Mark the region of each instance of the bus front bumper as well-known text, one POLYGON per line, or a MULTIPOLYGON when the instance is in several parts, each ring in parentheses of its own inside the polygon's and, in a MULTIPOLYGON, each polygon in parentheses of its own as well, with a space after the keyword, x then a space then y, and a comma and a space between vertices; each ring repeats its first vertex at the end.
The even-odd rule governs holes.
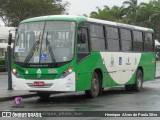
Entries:
POLYGON ((35 91, 55 91, 62 92, 69 91, 73 91, 77 90, 75 88, 75 72, 72 72, 72 73, 65 77, 66 78, 62 78, 51 80, 45 80, 39 79, 41 80, 27 79, 20 78, 14 77, 16 76, 12 74, 13 89, 16 90, 20 90, 35 91), (35 85, 35 82, 42 82, 45 84, 43 85, 35 85))

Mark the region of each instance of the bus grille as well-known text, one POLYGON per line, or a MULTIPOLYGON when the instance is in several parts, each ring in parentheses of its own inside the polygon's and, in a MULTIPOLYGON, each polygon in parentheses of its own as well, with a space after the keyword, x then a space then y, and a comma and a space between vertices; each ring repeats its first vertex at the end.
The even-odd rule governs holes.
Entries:
POLYGON ((56 74, 41 74, 41 77, 40 78, 36 76, 38 75, 36 74, 23 74, 24 79, 55 79, 57 76, 56 74))

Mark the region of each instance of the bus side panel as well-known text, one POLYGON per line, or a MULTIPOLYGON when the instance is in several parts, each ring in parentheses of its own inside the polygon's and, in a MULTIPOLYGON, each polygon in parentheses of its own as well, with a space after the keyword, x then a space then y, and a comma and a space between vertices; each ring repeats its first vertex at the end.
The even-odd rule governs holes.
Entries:
POLYGON ((82 90, 86 90, 90 89, 92 75, 94 71, 94 70, 98 68, 102 70, 103 76, 103 82, 102 86, 104 87, 108 87, 124 85, 133 84, 135 83, 136 73, 136 72, 139 66, 143 68, 144 76, 144 81, 150 80, 154 79, 155 73, 155 55, 154 53, 139 53, 139 55, 136 54, 138 53, 113 53, 105 52, 101 53, 97 52, 92 52, 89 56, 83 59, 77 66, 77 71, 76 78, 78 79, 76 82, 76 90, 78 91, 82 90), (119 59, 121 58, 118 56, 123 56, 122 59, 122 65, 119 65, 120 63, 119 59), (112 67, 112 58, 114 62, 113 65, 112 67), (128 58, 129 56, 130 60, 128 60, 128 58), (128 78, 130 79, 126 79, 126 77, 128 78), (113 70, 110 69, 114 68, 113 69, 113 70), (133 65, 136 64, 138 65, 133 65), (140 55, 141 54, 141 58, 140 55), (139 61, 138 59, 139 57, 139 61))
POLYGON ((142 53, 142 57, 140 62, 140 66, 142 66, 143 70, 144 76, 143 80, 145 81, 152 80, 155 78, 156 66, 156 60, 155 53, 142 53))
POLYGON ((107 73, 108 75, 106 76, 110 79, 107 79, 107 82, 110 83, 105 85, 108 86, 106 85, 112 86, 123 85, 127 84, 131 84, 135 83, 135 74, 140 62, 141 58, 141 53, 133 53, 117 52, 102 52, 99 54, 101 54, 103 61, 104 65, 106 68, 108 72, 107 73))
POLYGON ((91 81, 93 73, 96 68, 100 68, 102 71, 103 74, 105 70, 106 71, 105 67, 104 67, 102 59, 99 53, 100 52, 91 52, 91 54, 82 60, 77 64, 76 75, 76 89, 77 91, 81 91, 90 89, 91 85, 91 81))
MULTIPOLYGON (((76 82, 76 89, 77 91, 86 90, 90 89, 91 85, 91 81, 92 75, 95 69, 101 69, 103 74, 103 81, 102 86, 103 88, 107 87, 118 86, 126 84, 131 84, 135 83, 135 75, 133 71, 126 69, 128 68, 123 68, 123 70, 119 70, 119 68, 116 68, 116 72, 112 71, 108 71, 106 66, 105 64, 109 65, 110 67, 110 64, 112 57, 111 58, 112 54, 114 56, 114 60, 115 68, 118 64, 118 59, 120 58, 116 56, 120 54, 121 53, 102 52, 104 53, 95 52, 91 52, 91 54, 87 57, 83 59, 79 64, 78 62, 76 73, 76 79, 79 79, 76 82), (124 77, 125 79, 125 75, 129 74, 127 73, 132 74, 132 77, 126 81, 129 81, 127 82, 122 83, 124 84, 119 84, 113 80, 112 76, 117 76, 117 77, 122 79, 120 79, 122 82, 124 77), (105 63, 108 61, 109 63, 105 63), (103 53, 103 58, 102 56, 103 53), (125 72, 123 71, 126 70, 125 72)), ((124 55, 126 54, 124 53, 123 53, 124 55)))

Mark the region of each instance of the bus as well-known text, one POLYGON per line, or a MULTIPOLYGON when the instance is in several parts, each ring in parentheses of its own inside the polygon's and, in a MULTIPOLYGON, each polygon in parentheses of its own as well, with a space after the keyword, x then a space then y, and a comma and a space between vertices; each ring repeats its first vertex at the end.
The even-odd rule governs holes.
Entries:
POLYGON ((160 57, 160 44, 157 39, 156 41, 155 39, 155 46, 156 58, 159 59, 160 57))
MULTIPOLYGON (((15 35, 15 31, 16 27, 1 27, 0 25, 0 73, 2 71, 6 71, 7 65, 6 67, 6 63, 5 60, 6 62, 5 55, 5 51, 7 51, 7 45, 9 32, 12 33, 13 37, 12 36, 12 40, 14 43, 15 35)), ((10 46, 13 47, 13 44, 10 46)))
POLYGON ((24 90, 32 92, 37 92, 38 96, 44 99, 49 98, 50 94, 56 92, 66 92, 85 91, 86 95, 92 98, 96 97, 103 92, 103 89, 107 87, 120 86, 125 86, 125 89, 130 91, 141 91, 143 82, 155 79, 156 57, 154 44, 154 32, 152 29, 119 23, 78 16, 62 15, 51 15, 47 16, 37 17, 24 20, 19 25, 17 32, 13 50, 12 72, 13 88, 15 90, 24 90))
POLYGON ((0 43, 7 43, 8 42, 8 38, 9 30, 12 34, 13 38, 12 38, 14 41, 15 37, 15 31, 16 27, 1 27, 0 25, 0 43))
MULTIPOLYGON (((7 48, 8 44, 6 43, 0 43, 0 72, 2 72, 3 70, 3 72, 7 70, 7 65, 6 60, 5 56, 6 58, 5 53, 6 52, 7 54, 7 48)), ((13 42, 11 45, 11 50, 13 47, 13 42)), ((13 41, 14 41, 14 40, 13 39, 13 41)))

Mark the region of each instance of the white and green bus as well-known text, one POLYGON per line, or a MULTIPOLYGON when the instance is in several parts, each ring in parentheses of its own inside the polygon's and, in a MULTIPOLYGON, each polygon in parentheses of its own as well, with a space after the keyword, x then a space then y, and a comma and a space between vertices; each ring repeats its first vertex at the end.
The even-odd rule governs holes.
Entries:
POLYGON ((152 29, 135 26, 119 23, 95 19, 77 16, 59 15, 54 15, 52 16, 45 16, 27 19, 21 22, 18 29, 14 46, 12 66, 12 71, 13 89, 18 90, 24 90, 37 92, 38 95, 43 98, 48 98, 52 92, 62 92, 85 91, 86 95, 93 97, 97 97, 105 87, 108 87, 124 85, 127 90, 131 90, 140 91, 142 88, 142 83, 146 81, 152 80, 155 78, 156 58, 154 43, 154 32, 152 29))

